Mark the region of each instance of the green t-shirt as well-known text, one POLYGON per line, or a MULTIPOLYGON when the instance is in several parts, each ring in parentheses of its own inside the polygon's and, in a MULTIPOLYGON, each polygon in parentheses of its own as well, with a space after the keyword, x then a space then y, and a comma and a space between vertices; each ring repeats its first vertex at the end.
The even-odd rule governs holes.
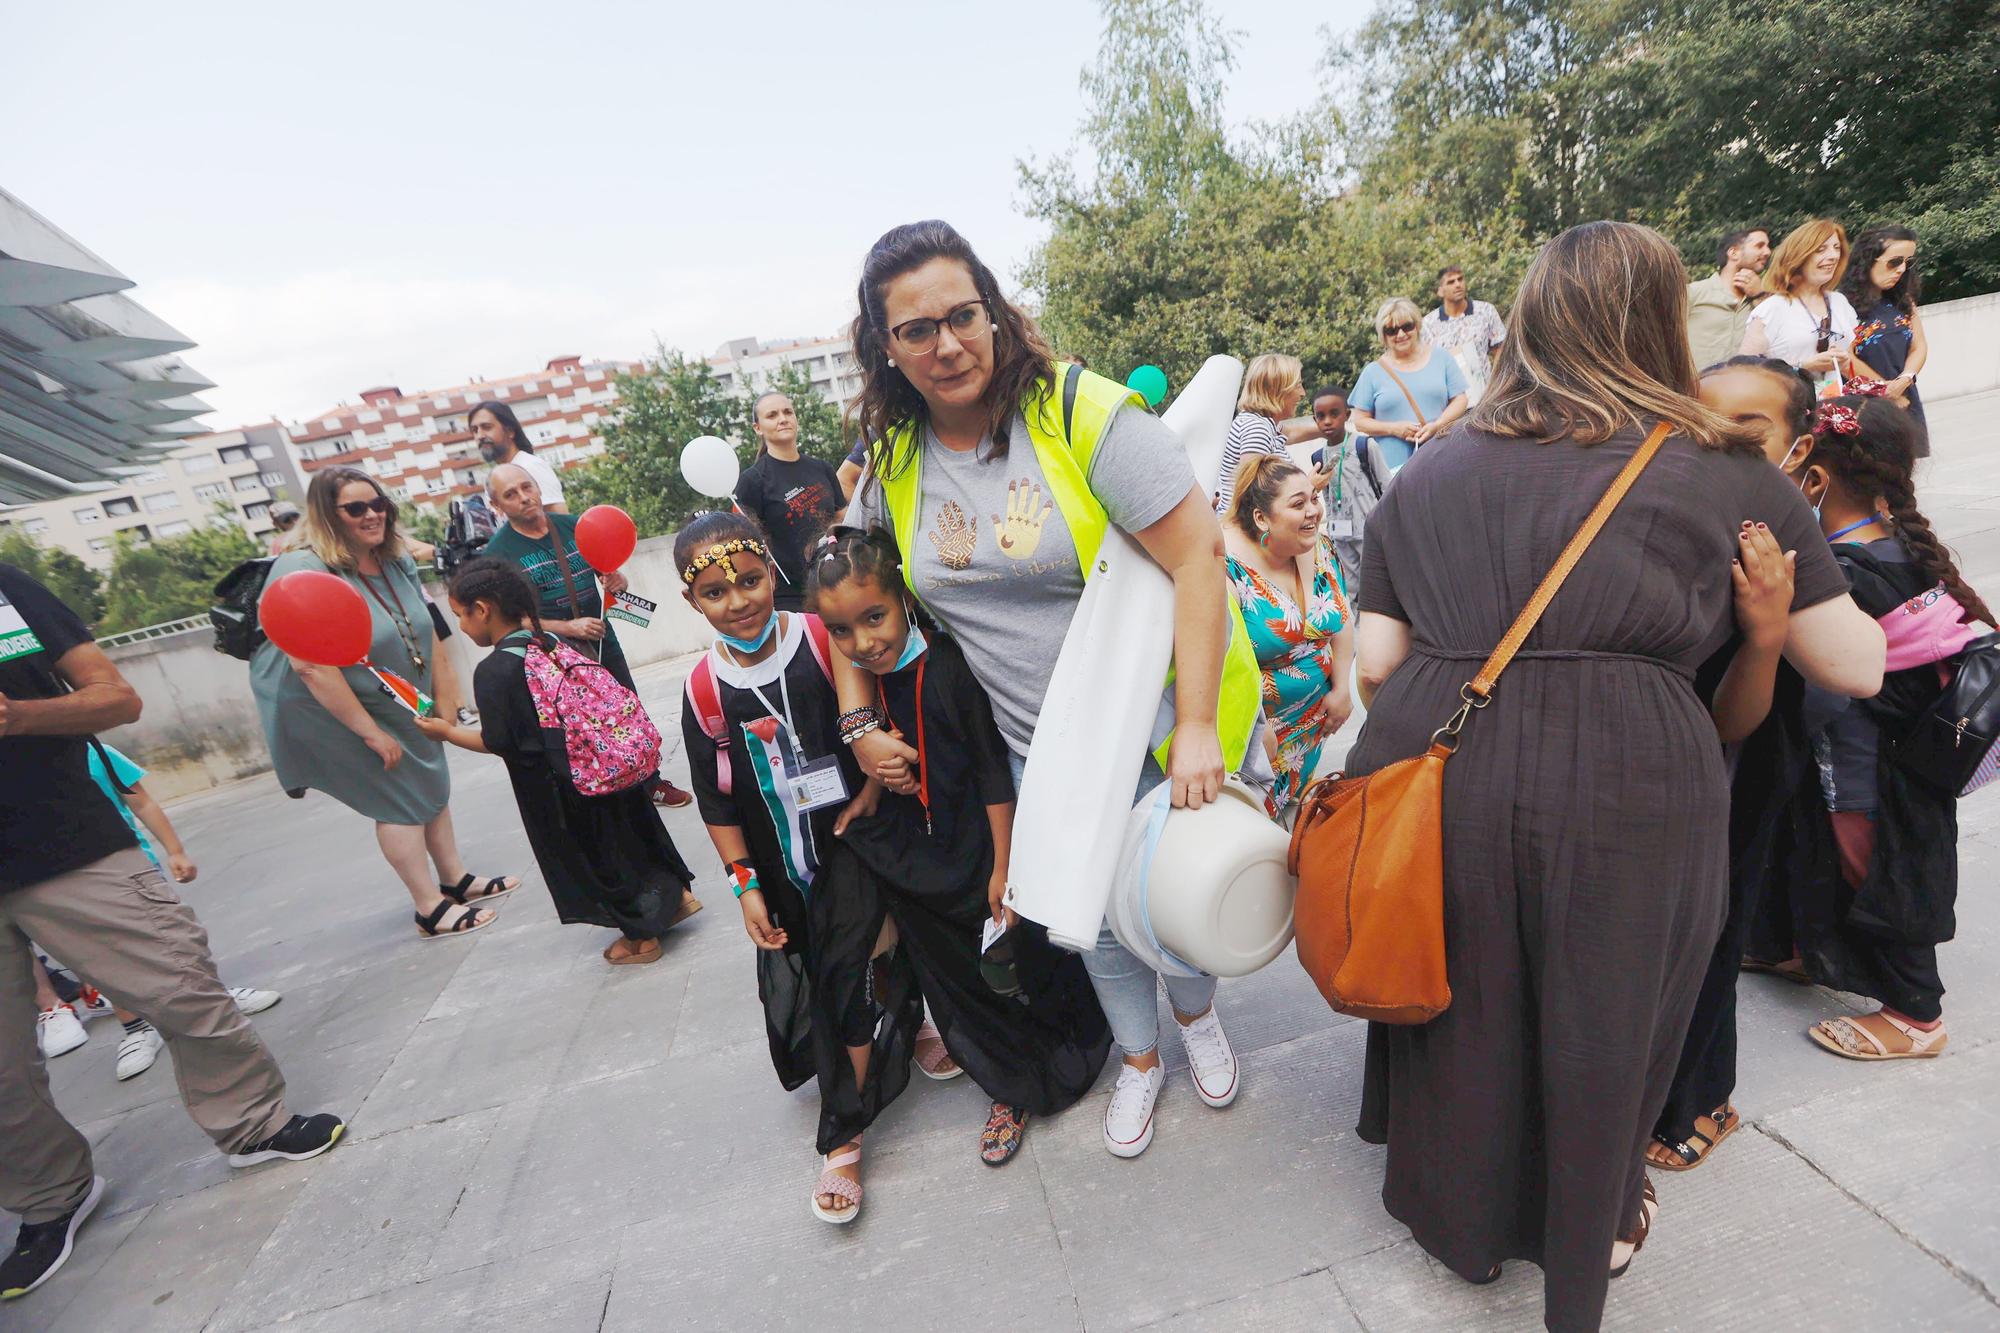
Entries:
POLYGON ((596 574, 576 547, 574 535, 578 517, 560 513, 547 513, 551 531, 538 538, 529 537, 508 526, 497 531, 484 549, 484 554, 504 558, 519 566, 536 590, 543 618, 564 620, 602 617, 603 607, 596 574), (573 610, 555 549, 557 542, 567 557, 576 600, 573 610))

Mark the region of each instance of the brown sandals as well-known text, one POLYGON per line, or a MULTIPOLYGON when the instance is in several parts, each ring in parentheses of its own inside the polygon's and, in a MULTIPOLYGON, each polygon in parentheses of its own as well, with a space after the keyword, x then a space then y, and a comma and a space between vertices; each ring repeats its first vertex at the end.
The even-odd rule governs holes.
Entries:
POLYGON ((609 965, 617 966, 650 964, 662 957, 663 947, 658 939, 636 941, 622 936, 602 952, 602 956, 609 965), (621 945, 625 946, 624 952, 616 953, 621 945))
POLYGON ((1639 1215, 1631 1228, 1619 1234, 1612 1247, 1610 1277, 1614 1279, 1623 1276, 1630 1267, 1633 1259, 1643 1247, 1659 1209, 1658 1197, 1649 1177, 1643 1180, 1642 1204, 1639 1215))
POLYGON ((1691 1170, 1702 1163, 1711 1151, 1740 1127, 1742 1118, 1732 1105, 1726 1103, 1710 1114, 1696 1117, 1693 1129, 1686 1141, 1674 1142, 1656 1137, 1648 1146, 1645 1153, 1648 1164, 1659 1169, 1677 1172, 1691 1170))
POLYGON ((1946 1049, 1947 1037, 1943 1023, 1927 1030, 1902 1021, 1879 1010, 1865 1015, 1840 1017, 1818 1023, 1807 1030, 1810 1038, 1824 1048, 1846 1058, 1865 1061, 1934 1058, 1946 1049))

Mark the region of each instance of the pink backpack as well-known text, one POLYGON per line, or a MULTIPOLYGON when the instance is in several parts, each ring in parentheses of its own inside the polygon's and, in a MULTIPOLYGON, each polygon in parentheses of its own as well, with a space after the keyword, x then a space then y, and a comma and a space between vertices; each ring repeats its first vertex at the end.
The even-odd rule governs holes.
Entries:
POLYGON ((629 789, 651 780, 659 770, 663 739, 637 696, 618 681, 610 670, 552 635, 530 641, 539 652, 512 643, 506 647, 523 658, 528 687, 544 734, 560 733, 573 787, 582 796, 604 796, 629 789))
MULTIPOLYGON (((703 656, 686 680, 686 697, 700 728, 715 746, 718 788, 721 795, 730 796, 733 786, 730 739, 713 670, 711 653, 703 656)), ((803 619, 806 641, 822 673, 831 685, 833 678, 829 655, 830 645, 827 630, 818 617, 809 613, 796 613, 803 619)))

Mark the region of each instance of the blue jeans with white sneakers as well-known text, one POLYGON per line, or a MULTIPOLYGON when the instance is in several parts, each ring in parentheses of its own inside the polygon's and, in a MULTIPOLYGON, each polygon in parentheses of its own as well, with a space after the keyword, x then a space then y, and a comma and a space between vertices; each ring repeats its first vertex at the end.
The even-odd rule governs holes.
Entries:
MULTIPOLYGON (((1155 1050, 1159 1040, 1157 997, 1159 975, 1118 942, 1108 924, 1101 925, 1096 947, 1081 957, 1117 1044, 1126 1056, 1142 1056, 1155 1050)), ((1212 975, 1190 978, 1170 976, 1164 978, 1169 998, 1180 1015, 1197 1015, 1208 1009, 1214 997, 1217 981, 1212 975)), ((1144 765, 1134 801, 1165 778, 1157 763, 1150 756, 1144 765)), ((1009 760, 1017 791, 1025 769, 1025 757, 1009 750, 1009 760)))

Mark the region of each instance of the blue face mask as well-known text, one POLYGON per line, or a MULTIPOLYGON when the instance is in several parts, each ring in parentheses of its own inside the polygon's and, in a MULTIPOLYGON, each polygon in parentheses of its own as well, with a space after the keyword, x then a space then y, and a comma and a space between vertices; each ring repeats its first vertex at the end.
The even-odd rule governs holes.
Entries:
POLYGON ((777 628, 778 618, 775 611, 767 620, 763 629, 756 638, 747 640, 735 638, 727 635, 718 635, 721 641, 739 653, 749 654, 759 651, 770 642, 777 628))
POLYGON ((911 624, 910 635, 905 647, 892 671, 901 671, 913 663, 927 649, 927 643, 921 627, 911 624))

